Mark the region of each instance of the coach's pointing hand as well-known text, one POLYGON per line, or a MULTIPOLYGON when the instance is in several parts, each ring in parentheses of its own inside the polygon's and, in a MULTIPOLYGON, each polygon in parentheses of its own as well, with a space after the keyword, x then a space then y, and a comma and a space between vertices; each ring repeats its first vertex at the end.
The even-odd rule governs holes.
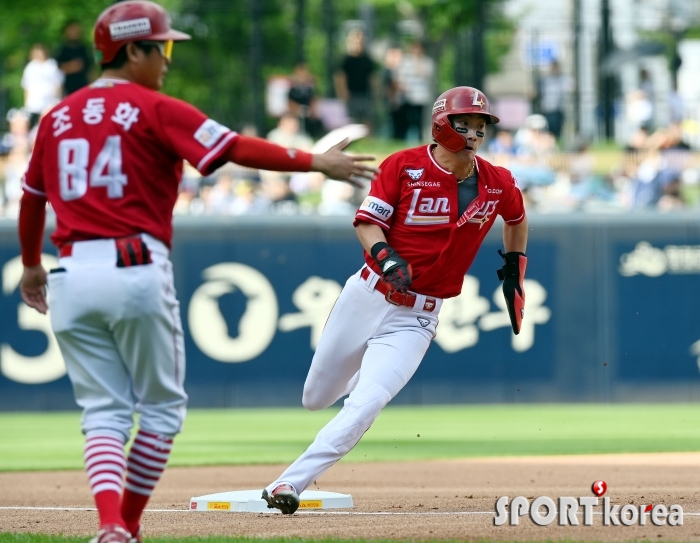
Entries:
POLYGON ((350 143, 348 137, 322 154, 314 154, 311 167, 312 171, 318 171, 323 173, 330 179, 345 181, 357 187, 363 187, 361 181, 365 180, 371 181, 378 171, 378 168, 362 164, 362 162, 375 160, 375 156, 365 155, 352 156, 342 152, 350 143))
POLYGON ((46 315, 48 308, 48 304, 46 298, 45 288, 47 280, 47 273, 41 265, 36 266, 25 267, 20 283, 20 290, 22 298, 27 305, 35 309, 41 313, 46 315))

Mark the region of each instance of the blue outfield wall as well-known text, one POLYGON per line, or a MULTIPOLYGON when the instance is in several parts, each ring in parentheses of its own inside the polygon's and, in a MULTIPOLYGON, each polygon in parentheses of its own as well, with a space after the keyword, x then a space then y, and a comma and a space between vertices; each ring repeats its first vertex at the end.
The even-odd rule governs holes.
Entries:
MULTIPOLYGON (((419 370, 393 403, 414 404, 493 402, 627 401, 692 401, 700 396, 700 227, 698 214, 666 215, 532 215, 526 279, 527 302, 523 333, 513 337, 495 271, 500 266, 501 224, 494 226, 464 281, 463 294, 443 304, 437 336, 419 370)), ((327 316, 346 279, 362 266, 361 250, 349 218, 293 217, 177 218, 172 257, 186 340, 187 384, 191 407, 212 407, 300 405, 303 381, 327 316)), ((47 318, 22 305, 17 287, 21 273, 15 224, 0 222, 0 266, 3 288, 0 309, 0 410, 76 409, 68 379, 47 318)), ((47 239, 44 249, 47 267, 55 261, 55 251, 47 239)))

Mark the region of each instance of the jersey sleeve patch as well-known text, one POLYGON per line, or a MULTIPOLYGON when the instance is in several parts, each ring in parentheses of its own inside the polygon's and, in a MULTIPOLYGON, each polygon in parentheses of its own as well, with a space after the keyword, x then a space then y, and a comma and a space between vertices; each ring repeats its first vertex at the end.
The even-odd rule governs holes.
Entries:
POLYGON ((393 214, 394 208, 385 202, 373 196, 367 196, 360 207, 358 211, 375 217, 381 221, 384 222, 388 221, 393 214))
POLYGON ((194 135, 194 139, 207 149, 211 149, 225 134, 230 132, 231 130, 211 119, 207 119, 197 130, 194 135))

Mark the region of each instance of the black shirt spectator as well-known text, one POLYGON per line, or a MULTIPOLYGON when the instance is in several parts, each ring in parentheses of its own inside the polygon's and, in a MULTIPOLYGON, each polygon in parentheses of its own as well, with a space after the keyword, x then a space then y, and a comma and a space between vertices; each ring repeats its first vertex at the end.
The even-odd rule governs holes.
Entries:
POLYGON ((349 33, 346 40, 347 51, 341 62, 335 77, 336 93, 341 100, 345 101, 348 113, 353 122, 363 123, 371 127, 373 118, 372 95, 372 77, 375 70, 375 64, 366 52, 364 44, 364 35, 361 31, 356 29, 349 33))
POLYGON ((341 70, 345 74, 347 89, 351 95, 361 95, 366 96, 371 94, 371 76, 375 68, 374 64, 370 57, 364 51, 356 56, 350 55, 346 55, 342 61, 341 70))
POLYGON ((90 68, 93 62, 92 56, 85 45, 81 40, 82 36, 82 29, 79 22, 75 21, 69 21, 64 28, 64 36, 65 40, 57 52, 55 58, 61 70, 65 75, 63 90, 64 97, 89 84, 89 76, 90 68))

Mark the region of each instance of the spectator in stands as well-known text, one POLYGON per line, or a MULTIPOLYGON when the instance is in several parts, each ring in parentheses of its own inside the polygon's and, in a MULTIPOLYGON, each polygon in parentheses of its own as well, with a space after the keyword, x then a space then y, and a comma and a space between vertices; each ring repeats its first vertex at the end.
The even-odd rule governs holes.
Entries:
POLYGON ((553 60, 550 65, 548 73, 539 80, 538 99, 542 113, 547 121, 548 130, 558 140, 561 136, 562 130, 565 120, 565 110, 566 96, 571 91, 572 85, 570 78, 561 73, 560 69, 560 65, 557 60, 553 60))
POLYGON ((556 142, 553 136, 548 130, 546 118, 538 114, 533 114, 526 118, 521 128, 515 133, 514 140, 516 155, 515 160, 509 161, 509 168, 524 190, 530 185, 547 185, 553 183, 555 179, 555 173, 550 164, 550 159, 556 148, 556 142))
POLYGON ((402 93, 405 105, 404 109, 407 134, 413 133, 413 138, 423 142, 426 116, 426 112, 433 103, 435 76, 435 62, 425 54, 422 43, 417 40, 410 44, 408 50, 402 59, 397 70, 397 76, 398 89, 402 93))
POLYGON ((261 193, 265 198, 269 200, 269 212, 278 215, 294 215, 298 213, 299 208, 296 196, 290 188, 288 176, 278 172, 269 172, 265 171, 261 178, 261 193))
POLYGON ((406 125, 406 115, 404 110, 405 104, 404 96, 399 87, 397 79, 397 71, 402 59, 403 51, 399 46, 393 45, 386 50, 382 72, 383 93, 386 113, 389 124, 389 133, 392 138, 396 140, 404 141, 406 137, 407 126, 406 125))
POLYGON ((266 138, 269 141, 285 147, 307 151, 311 149, 313 145, 313 140, 305 133, 300 130, 300 123, 298 117, 291 112, 282 115, 278 123, 277 127, 269 132, 266 138))
POLYGON ((64 73, 63 92, 64 97, 87 85, 89 82, 90 69, 93 64, 93 59, 90 52, 82 40, 82 25, 76 20, 70 20, 63 28, 64 41, 56 53, 55 58, 59 68, 64 73))
POLYGON ((30 53, 30 60, 24 69, 21 81, 21 85, 24 91, 24 110, 30 114, 30 130, 37 125, 42 114, 61 100, 61 92, 63 81, 63 75, 54 59, 49 58, 46 47, 39 43, 32 46, 30 53))
POLYGON ((649 73, 645 68, 639 71, 639 82, 637 88, 627 93, 625 98, 626 110, 626 117, 631 132, 635 131, 640 127, 649 133, 653 132, 655 115, 653 83, 650 78, 649 73))
POLYGON ((625 146, 625 151, 633 153, 636 152, 641 152, 649 147, 649 134, 646 128, 639 126, 631 134, 625 146))
POLYGON ((365 49, 365 35, 361 30, 356 29, 349 32, 346 41, 346 53, 341 61, 340 68, 335 76, 336 95, 345 102, 349 116, 354 122, 364 124, 371 128, 373 124, 373 75, 375 71, 375 65, 365 49))
POLYGON ((270 200, 259 192, 258 186, 249 180, 242 179, 237 182, 234 190, 235 198, 231 207, 231 212, 233 215, 256 214, 266 213, 269 209, 270 204, 270 200))
POLYGON ((295 66, 294 73, 290 76, 290 88, 288 92, 288 107, 289 113, 297 118, 299 122, 299 130, 315 139, 322 137, 324 132, 324 127, 317 115, 316 110, 317 99, 316 94, 316 79, 306 63, 300 63, 295 66))
POLYGON ((29 117, 23 110, 12 109, 8 113, 7 118, 10 130, 2 139, 2 147, 6 155, 4 161, 4 172, 2 172, 2 197, 0 201, 5 215, 11 217, 18 217, 19 205, 22 194, 22 178, 28 166, 30 154, 29 117))
POLYGON ((494 155, 514 155, 516 151, 512 132, 508 130, 499 129, 489 143, 488 146, 488 152, 494 155))
POLYGON ((222 171, 217 173, 215 181, 209 194, 208 203, 206 212, 210 214, 227 215, 231 214, 231 210, 235 199, 234 192, 235 182, 230 172, 226 171, 222 171))
POLYGON ((672 124, 680 124, 687 119, 687 107, 685 101, 678 91, 676 78, 672 79, 672 89, 668 96, 668 102, 670 122, 672 124))

